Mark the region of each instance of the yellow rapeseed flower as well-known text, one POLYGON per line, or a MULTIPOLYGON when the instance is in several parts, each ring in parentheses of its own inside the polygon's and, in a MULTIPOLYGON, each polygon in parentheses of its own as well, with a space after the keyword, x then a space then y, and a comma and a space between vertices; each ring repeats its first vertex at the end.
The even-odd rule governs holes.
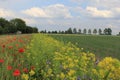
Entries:
POLYGON ((64 79, 65 77, 64 73, 61 73, 60 76, 61 79, 64 79))
POLYGON ((29 72, 30 76, 34 75, 36 73, 32 70, 29 72))
POLYGON ((30 79, 29 78, 28 74, 22 74, 22 79, 26 80, 30 79))
POLYGON ((52 74, 52 69, 48 69, 48 75, 52 74))
POLYGON ((75 70, 73 70, 71 69, 68 73, 69 76, 71 76, 75 74, 75 70))

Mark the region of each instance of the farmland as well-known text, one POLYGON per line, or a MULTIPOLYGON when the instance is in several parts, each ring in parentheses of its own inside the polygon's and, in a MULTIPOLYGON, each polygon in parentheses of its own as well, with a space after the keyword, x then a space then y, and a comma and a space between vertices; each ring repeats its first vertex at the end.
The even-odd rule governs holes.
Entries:
POLYGON ((98 36, 92 35, 94 36, 90 35, 71 35, 67 34, 69 35, 49 35, 56 39, 65 43, 65 44, 69 42, 73 43, 75 45, 80 48, 84 48, 84 51, 87 52, 89 51, 93 53, 99 57, 102 58, 108 56, 114 57, 120 59, 120 37, 116 36, 98 36))
POLYGON ((110 57, 106 57, 98 61, 98 59, 93 53, 89 52, 84 52, 84 50, 80 48, 79 48, 71 43, 67 43, 61 42, 47 35, 43 34, 33 34, 29 35, 16 35, 12 36, 10 35, 6 36, 2 36, 0 39, 0 80, 92 80, 111 80, 109 79, 116 80, 120 80, 120 62, 118 59, 110 57))

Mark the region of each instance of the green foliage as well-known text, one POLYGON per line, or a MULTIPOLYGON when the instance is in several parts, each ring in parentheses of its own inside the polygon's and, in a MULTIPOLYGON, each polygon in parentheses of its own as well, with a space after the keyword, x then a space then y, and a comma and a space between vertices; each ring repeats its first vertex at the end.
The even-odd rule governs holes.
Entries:
POLYGON ((120 78, 120 61, 117 59, 110 57, 106 57, 102 59, 96 58, 96 57, 93 53, 89 52, 85 52, 84 53, 83 48, 79 48, 74 45, 70 42, 68 42, 65 44, 62 42, 58 41, 51 37, 45 34, 34 34, 30 35, 27 35, 1 36, 0 41, 1 46, 0 49, 0 74, 0 80, 112 80, 119 80, 120 78))
POLYGON ((72 34, 73 32, 72 33, 72 28, 70 28, 66 31, 64 32, 67 34, 72 34))
POLYGON ((91 29, 89 29, 88 32, 88 34, 91 34, 91 29))
POLYGON ((3 29, 0 25, 0 34, 3 34, 3 29))
POLYGON ((77 29, 75 28, 73 28, 73 34, 77 34, 77 29))
POLYGON ((23 19, 16 18, 11 20, 10 19, 10 23, 14 26, 17 27, 17 30, 22 32, 23 33, 27 32, 26 31, 26 25, 25 21, 21 20, 23 19))
POLYGON ((23 33, 37 33, 38 31, 39 30, 35 27, 29 27, 31 26, 28 27, 25 22, 26 21, 21 20, 23 19, 16 18, 9 21, 3 18, 0 18, 0 34, 4 34, 15 33, 18 31, 21 31, 23 33))
POLYGON ((86 34, 87 33, 87 29, 84 29, 83 32, 83 34, 86 34))
POLYGON ((102 36, 102 30, 100 29, 98 31, 100 36, 101 34, 102 36))
POLYGON ((27 26, 26 29, 26 33, 33 33, 33 28, 29 26, 27 26))
POLYGON ((81 34, 82 33, 80 28, 79 30, 78 28, 78 34, 81 34))
POLYGON ((116 80, 120 78, 119 76, 120 74, 120 61, 116 59, 109 57, 107 57, 98 62, 98 64, 96 64, 96 59, 94 54, 89 52, 83 52, 83 50, 82 48, 78 48, 74 45, 69 42, 70 43, 63 44, 63 43, 56 40, 46 35, 42 34, 38 34, 34 35, 32 40, 30 46, 28 46, 28 51, 26 55, 30 55, 28 57, 28 62, 31 62, 33 66, 34 64, 36 67, 35 72, 41 76, 36 76, 36 79, 40 80, 78 80, 76 79, 85 80, 109 80, 111 79, 116 80))
POLYGON ((97 29, 94 29, 93 32, 93 34, 97 34, 97 29))
POLYGON ((112 35, 112 31, 111 28, 105 28, 104 30, 104 34, 107 35, 112 35))

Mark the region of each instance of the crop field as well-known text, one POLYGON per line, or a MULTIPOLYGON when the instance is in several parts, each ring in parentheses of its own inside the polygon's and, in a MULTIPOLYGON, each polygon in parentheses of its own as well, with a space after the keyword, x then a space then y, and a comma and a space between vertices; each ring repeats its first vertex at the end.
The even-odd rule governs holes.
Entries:
MULTIPOLYGON (((66 40, 65 44, 47 35, 43 34, 32 34, 28 35, 13 35, 0 36, 0 80, 120 80, 120 62, 118 59, 111 57, 105 57, 99 60, 96 56, 96 55, 90 52, 84 52, 84 49, 78 47, 66 40)), ((62 37, 58 37, 61 39, 62 39, 62 37)))
POLYGON ((83 48, 85 52, 89 52, 87 51, 94 53, 97 57, 102 58, 107 57, 105 56, 109 56, 120 59, 120 37, 118 36, 103 36, 87 35, 49 35, 56 39, 60 41, 65 43, 65 44, 69 42, 70 42, 80 48, 83 48))

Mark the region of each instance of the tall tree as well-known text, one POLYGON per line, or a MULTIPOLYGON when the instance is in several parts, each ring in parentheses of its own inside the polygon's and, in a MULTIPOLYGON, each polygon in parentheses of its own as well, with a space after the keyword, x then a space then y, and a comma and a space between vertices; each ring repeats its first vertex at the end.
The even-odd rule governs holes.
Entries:
POLYGON ((3 29, 0 25, 0 34, 3 34, 3 29))
POLYGON ((21 20, 23 19, 16 18, 9 21, 3 18, 0 18, 0 34, 5 34, 12 33, 16 33, 18 31, 22 31, 20 32, 25 33, 32 32, 30 33, 34 32, 38 32, 38 29, 33 27, 27 26, 26 25, 25 21, 21 20))
POLYGON ((8 33, 9 33, 9 28, 8 30, 10 23, 9 25, 9 21, 3 18, 0 18, 0 26, 3 28, 1 28, 4 34, 5 32, 5 34, 8 33))
POLYGON ((17 27, 17 30, 23 32, 21 33, 26 33, 26 26, 27 28, 25 21, 21 20, 23 19, 16 18, 11 20, 10 19, 10 23, 16 27, 17 27))
POLYGON ((108 35, 108 31, 106 27, 104 30, 104 35, 108 35))
POLYGON ((89 29, 88 32, 88 34, 91 34, 91 29, 89 29))
POLYGON ((3 29, 4 28, 9 26, 9 21, 3 18, 0 18, 0 25, 3 29))
POLYGON ((78 29, 78 34, 81 34, 81 29, 78 29))
POLYGON ((112 31, 111 28, 108 28, 108 35, 112 35, 112 31))
POLYGON ((72 28, 69 28, 66 32, 66 33, 70 34, 74 33, 72 31, 72 28))
POLYGON ((73 28, 73 34, 77 34, 77 29, 75 28, 73 28))
POLYGON ((100 29, 98 31, 100 36, 102 34, 102 30, 100 29))
POLYGON ((86 28, 83 30, 83 34, 86 34, 87 32, 86 28))
POLYGON ((16 33, 17 32, 17 28, 18 27, 14 26, 11 22, 8 28, 9 29, 9 33, 16 33))
MULTIPOLYGON (((33 33, 38 33, 38 28, 37 27, 33 27, 33 33)), ((46 29, 45 32, 46 34, 46 29)))
POLYGON ((26 33, 33 33, 33 28, 31 26, 27 26, 26 29, 26 33))
POLYGON ((94 29, 93 32, 93 34, 97 34, 97 29, 94 29))

